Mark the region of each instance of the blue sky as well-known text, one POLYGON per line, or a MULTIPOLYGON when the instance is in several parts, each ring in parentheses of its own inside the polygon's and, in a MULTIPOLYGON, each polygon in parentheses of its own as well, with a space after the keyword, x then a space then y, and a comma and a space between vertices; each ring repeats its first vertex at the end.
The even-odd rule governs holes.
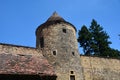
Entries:
POLYGON ((101 25, 108 34, 110 36, 110 40, 112 43, 110 46, 115 49, 116 49, 120 50, 120 40, 118 36, 118 35, 120 32, 120 0, 0 0, 0 43, 4 43, 20 45, 35 47, 36 40, 35 35, 35 30, 38 26, 44 22, 51 16, 54 11, 57 11, 59 15, 63 17, 65 20, 70 22, 74 25, 76 26, 77 30, 79 30, 80 29, 82 25, 90 26, 91 20, 94 19, 101 25))

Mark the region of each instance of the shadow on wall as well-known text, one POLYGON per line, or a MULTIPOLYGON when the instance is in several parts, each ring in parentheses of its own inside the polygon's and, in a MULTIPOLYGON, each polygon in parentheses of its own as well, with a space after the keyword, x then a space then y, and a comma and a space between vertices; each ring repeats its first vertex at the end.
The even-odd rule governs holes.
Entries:
POLYGON ((57 77, 55 76, 48 76, 44 75, 46 76, 33 75, 15 75, 11 74, 13 75, 9 74, 0 74, 0 80, 56 80, 57 77))

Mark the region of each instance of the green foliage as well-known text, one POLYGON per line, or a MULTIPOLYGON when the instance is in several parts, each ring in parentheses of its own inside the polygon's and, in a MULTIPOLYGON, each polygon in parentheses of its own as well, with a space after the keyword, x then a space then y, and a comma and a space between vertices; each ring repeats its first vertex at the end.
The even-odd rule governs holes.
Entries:
POLYGON ((108 54, 109 56, 108 57, 120 58, 120 51, 110 48, 108 50, 108 54))
MULTIPOLYGON (((109 37, 105 31, 103 31, 103 28, 99 24, 97 24, 97 22, 94 19, 92 20, 90 28, 89 28, 89 30, 92 35, 92 43, 91 46, 93 48, 94 55, 98 55, 98 56, 101 56, 101 54, 105 53, 104 54, 108 54, 106 52, 109 47, 109 45, 111 42, 108 41, 109 37)), ((103 56, 103 55, 102 56, 103 56)))
POLYGON ((120 54, 120 52, 117 50, 111 48, 108 46, 112 43, 111 42, 107 40, 110 38, 107 33, 103 30, 103 27, 102 27, 93 19, 89 28, 87 28, 84 24, 81 29, 82 30, 79 30, 78 36, 79 34, 78 41, 80 43, 80 47, 83 47, 84 54, 87 55, 92 55, 106 57, 118 57, 120 54))
POLYGON ((83 52, 84 50, 85 55, 90 55, 91 51, 90 43, 92 35, 91 37, 91 34, 85 25, 83 25, 81 29, 82 30, 79 30, 78 36, 79 34, 78 42, 80 43, 80 47, 83 47, 83 52))

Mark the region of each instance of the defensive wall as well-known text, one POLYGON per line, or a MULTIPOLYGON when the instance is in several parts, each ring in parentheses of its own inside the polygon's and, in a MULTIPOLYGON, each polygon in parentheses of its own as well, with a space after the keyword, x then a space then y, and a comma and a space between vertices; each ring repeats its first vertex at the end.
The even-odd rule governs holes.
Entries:
MULTIPOLYGON (((51 65, 49 65, 48 61, 42 56, 42 52, 34 48, 29 47, 19 46, 4 44, 0 44, 0 75, 1 73, 4 74, 36 74, 53 75, 54 73, 54 71, 51 65), (42 72, 37 72, 40 71, 42 72), (45 67, 47 68, 44 68, 45 67)), ((84 80, 120 80, 120 61, 119 59, 109 58, 96 57, 88 56, 80 56, 80 61, 81 63, 84 80)))
POLYGON ((105 58, 96 57, 86 56, 80 56, 80 58, 81 64, 83 68, 84 78, 86 80, 120 80, 120 60, 119 59, 105 58))

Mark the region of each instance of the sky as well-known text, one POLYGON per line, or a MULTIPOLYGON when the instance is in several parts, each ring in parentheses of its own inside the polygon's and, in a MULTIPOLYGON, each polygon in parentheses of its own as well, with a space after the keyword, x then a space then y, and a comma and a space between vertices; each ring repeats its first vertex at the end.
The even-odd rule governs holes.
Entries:
MULTIPOLYGON (((4 43, 11 44, 26 46, 35 47, 36 43, 36 40, 35 31, 38 26, 46 21, 52 14, 55 11, 67 21, 73 24, 77 29, 77 31, 81 29, 82 25, 90 26, 92 19, 95 19, 104 29, 110 37, 111 38, 108 40, 112 42, 111 47, 112 48, 120 50, 120 39, 118 35, 119 33, 120 35, 120 0, 0 0, 0 43, 4 43)), ((75 33, 78 34, 78 33, 79 32, 75 33)))

